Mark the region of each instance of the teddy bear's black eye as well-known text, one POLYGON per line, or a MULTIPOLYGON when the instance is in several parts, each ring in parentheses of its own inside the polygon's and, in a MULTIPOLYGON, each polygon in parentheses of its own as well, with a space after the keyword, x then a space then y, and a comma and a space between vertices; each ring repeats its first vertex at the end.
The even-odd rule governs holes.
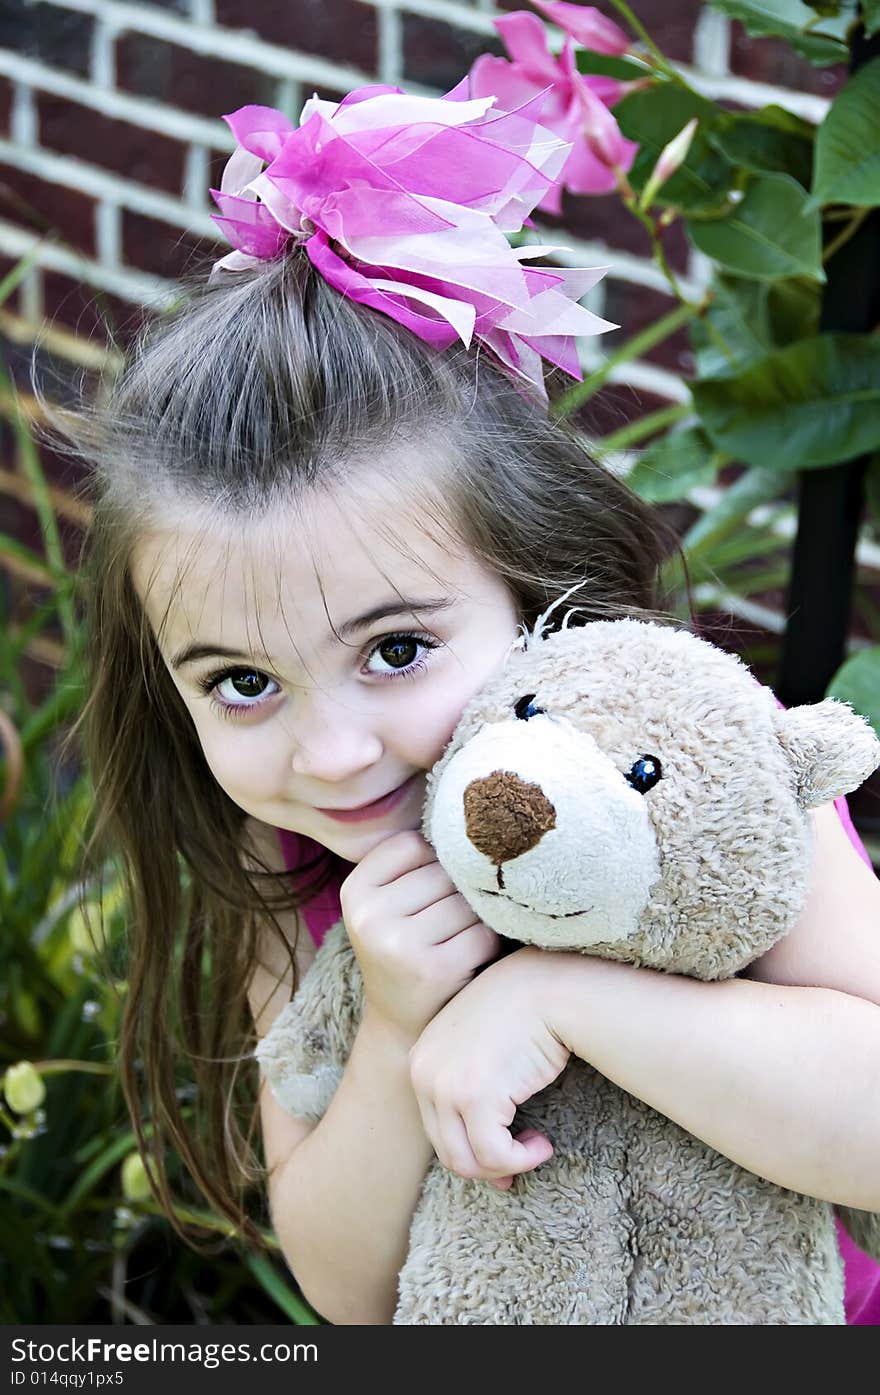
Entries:
POLYGON ((522 697, 516 704, 514 709, 517 719, 527 721, 533 717, 544 713, 544 709, 534 705, 535 694, 529 694, 522 697))
POLYGON ((635 761, 629 772, 625 777, 629 784, 640 794, 645 794, 658 783, 662 775, 662 768, 659 759, 649 754, 644 754, 635 761))

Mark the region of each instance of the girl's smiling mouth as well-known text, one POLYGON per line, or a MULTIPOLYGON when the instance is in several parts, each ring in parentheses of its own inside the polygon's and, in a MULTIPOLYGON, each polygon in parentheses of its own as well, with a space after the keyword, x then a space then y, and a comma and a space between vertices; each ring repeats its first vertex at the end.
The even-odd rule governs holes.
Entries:
POLYGON ((315 808, 317 812, 341 822, 353 822, 378 818, 393 809, 406 797, 421 772, 417 771, 404 783, 380 798, 367 804, 352 808, 315 808))

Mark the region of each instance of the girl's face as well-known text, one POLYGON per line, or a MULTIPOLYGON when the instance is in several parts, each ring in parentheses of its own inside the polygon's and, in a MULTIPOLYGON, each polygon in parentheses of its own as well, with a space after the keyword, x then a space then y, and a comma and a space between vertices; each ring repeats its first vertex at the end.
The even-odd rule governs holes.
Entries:
POLYGON ((394 832, 420 828, 426 773, 442 754, 468 701, 500 666, 517 636, 518 612, 508 587, 460 547, 441 546, 423 533, 400 505, 346 511, 331 497, 313 495, 298 511, 219 531, 178 524, 152 533, 139 543, 132 560, 132 575, 170 675, 193 722, 207 762, 218 783, 237 805, 261 822, 307 835, 353 863, 394 832), (400 798, 358 820, 338 818, 403 787, 400 798))

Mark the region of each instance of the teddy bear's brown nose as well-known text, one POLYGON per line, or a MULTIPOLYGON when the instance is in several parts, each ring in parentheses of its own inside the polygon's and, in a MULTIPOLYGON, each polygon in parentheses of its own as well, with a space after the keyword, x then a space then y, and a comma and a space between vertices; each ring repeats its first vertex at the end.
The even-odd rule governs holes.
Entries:
POLYGON ((466 831, 472 844, 499 866, 536 846, 544 834, 556 825, 556 811, 539 786, 525 781, 510 771, 494 771, 490 775, 471 781, 463 795, 466 831))

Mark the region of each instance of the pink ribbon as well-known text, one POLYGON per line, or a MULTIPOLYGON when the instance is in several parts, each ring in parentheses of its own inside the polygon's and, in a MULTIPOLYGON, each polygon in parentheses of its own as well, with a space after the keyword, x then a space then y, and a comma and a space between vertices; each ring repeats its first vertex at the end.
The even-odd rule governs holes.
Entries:
POLYGON ((441 351, 458 339, 468 348, 475 336, 546 405, 542 359, 582 380, 574 338, 617 328, 576 303, 601 277, 608 267, 568 269, 527 266, 527 260, 561 250, 554 246, 511 247, 507 234, 518 232, 557 179, 571 151, 571 143, 539 123, 549 88, 532 94, 511 110, 499 109, 495 94, 471 98, 468 76, 442 98, 412 96, 395 87, 373 85, 354 90, 337 104, 314 96, 304 104, 298 127, 276 109, 248 105, 225 117, 238 143, 224 170, 220 190, 210 190, 219 210, 215 220, 234 249, 216 263, 210 276, 247 269, 283 254, 291 240, 299 241, 318 272, 341 293, 395 319, 441 351))

